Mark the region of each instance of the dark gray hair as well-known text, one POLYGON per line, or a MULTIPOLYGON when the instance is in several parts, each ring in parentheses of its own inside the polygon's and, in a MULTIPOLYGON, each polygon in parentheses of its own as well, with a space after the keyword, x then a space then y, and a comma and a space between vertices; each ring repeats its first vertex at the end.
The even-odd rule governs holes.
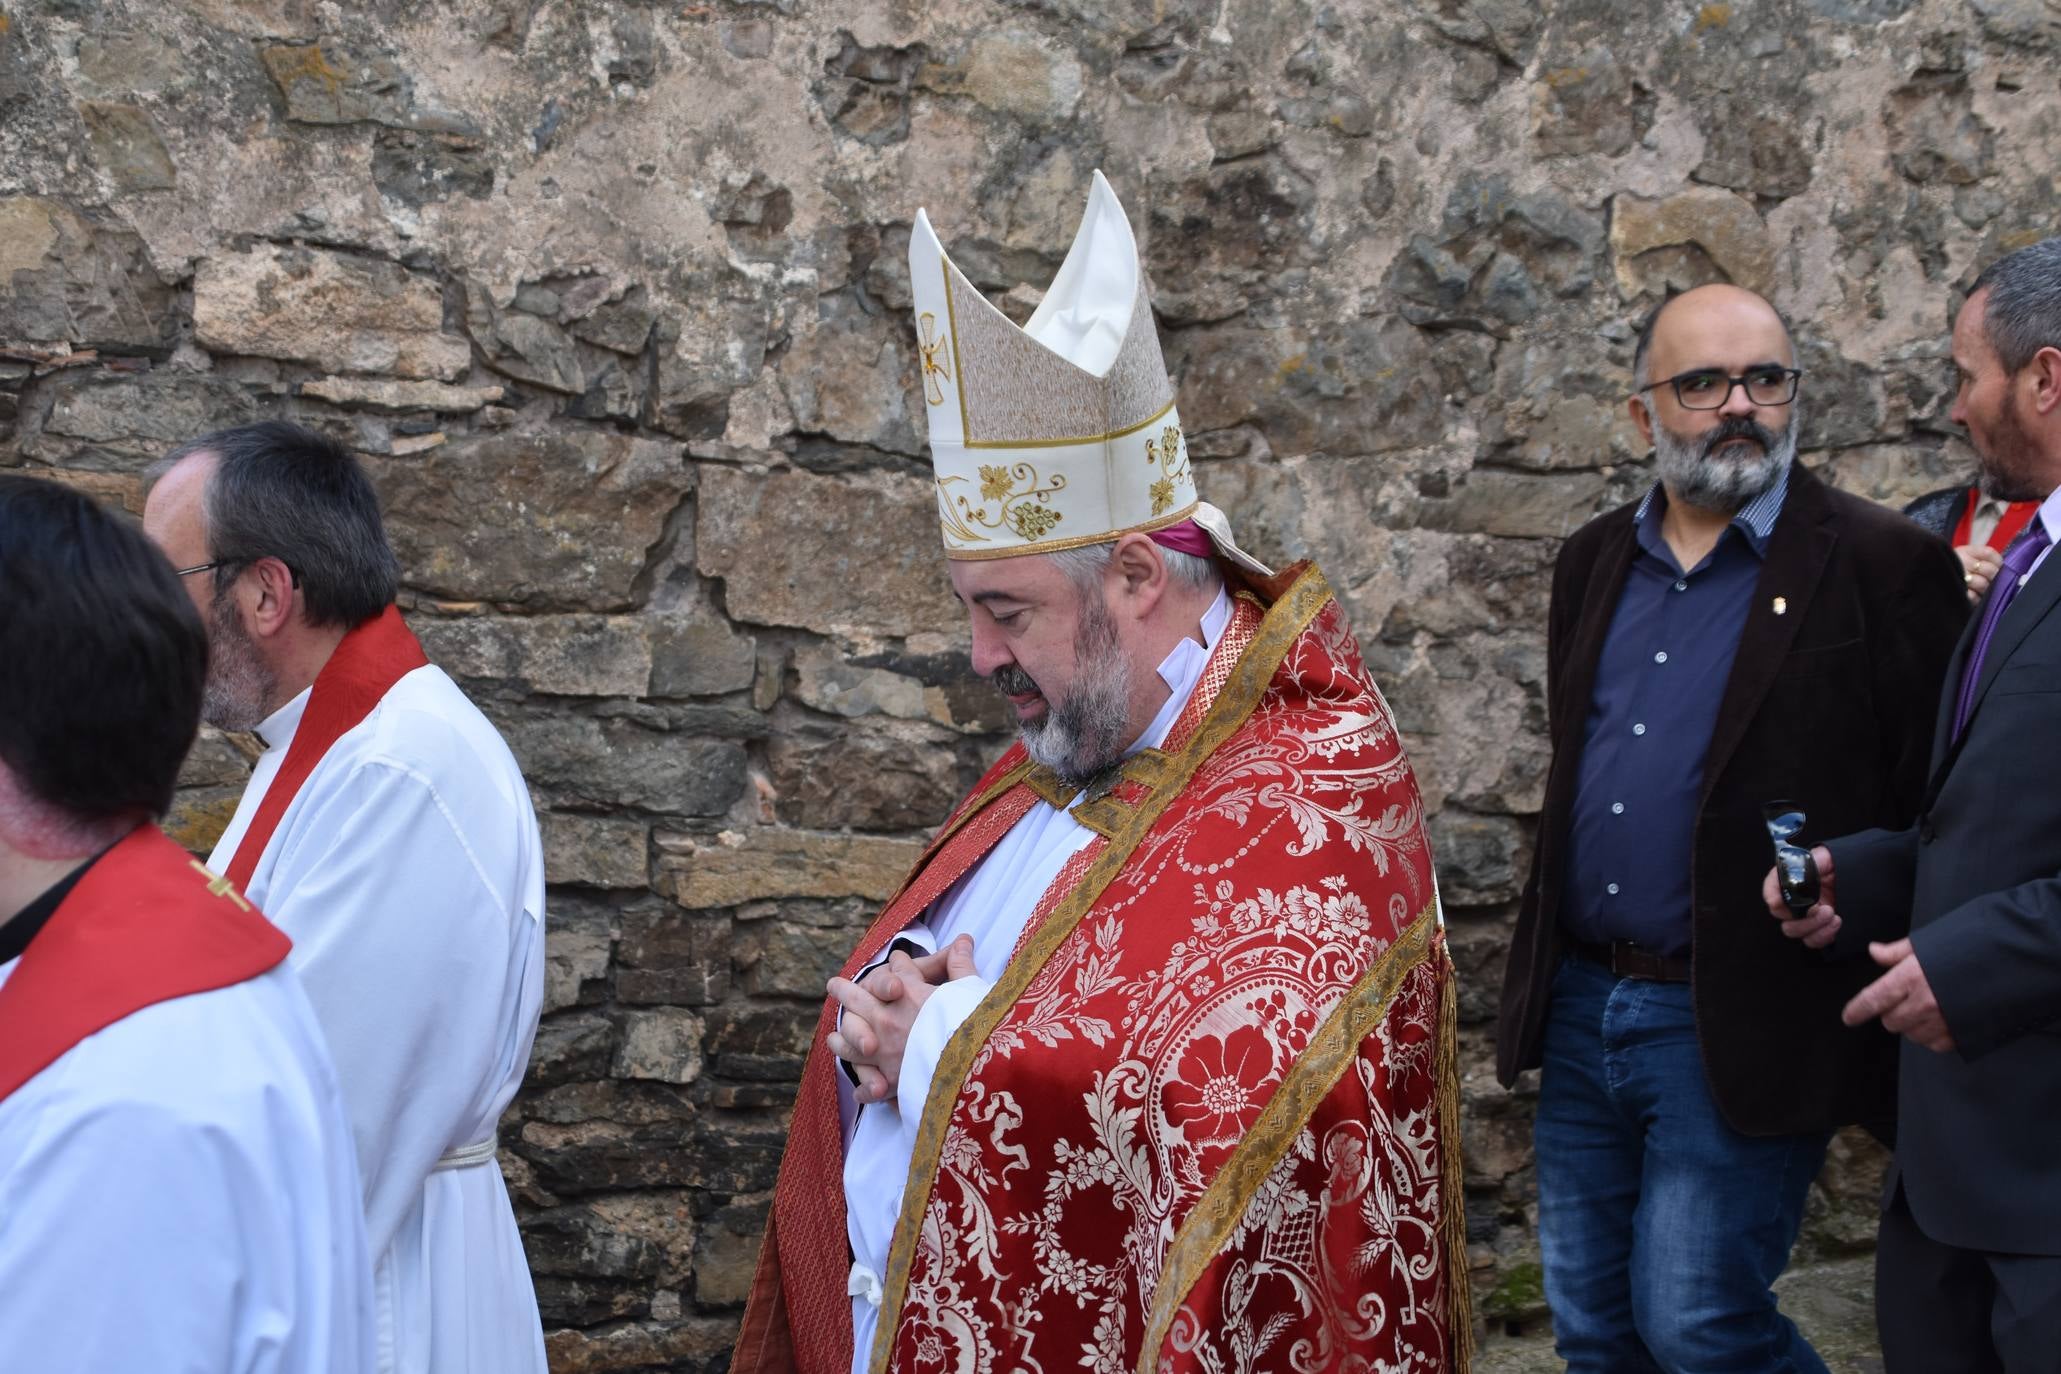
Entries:
POLYGON ((1979 275, 1968 293, 1990 292, 1983 311, 1984 334, 2008 374, 2017 374, 2043 347, 2061 347, 2061 235, 2026 246, 1989 265, 1979 275))
MULTIPOLYGON (((1058 551, 1048 556, 1082 594, 1093 589, 1107 568, 1113 555, 1114 540, 1058 551)), ((1162 545, 1160 549, 1170 577, 1175 584, 1195 590, 1211 590, 1221 584, 1221 575, 1211 559, 1168 548, 1162 545)))
POLYGON ((218 462, 206 485, 202 507, 210 560, 223 564, 213 572, 218 594, 242 568, 264 557, 278 558, 292 571, 302 592, 306 614, 311 624, 352 626, 379 613, 396 598, 400 567, 384 532, 377 495, 361 465, 339 442, 285 421, 268 421, 215 432, 178 447, 154 470, 160 473, 187 457, 214 454, 218 462))

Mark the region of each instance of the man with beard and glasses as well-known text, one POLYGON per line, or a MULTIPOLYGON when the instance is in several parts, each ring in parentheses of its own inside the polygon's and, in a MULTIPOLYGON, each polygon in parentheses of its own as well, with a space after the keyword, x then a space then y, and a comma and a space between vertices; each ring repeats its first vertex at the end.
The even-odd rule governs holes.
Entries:
POLYGON ((545 1362, 538 1306, 495 1150, 496 1123, 522 1081, 540 1012, 544 951, 542 846, 526 788, 513 758, 493 726, 425 656, 394 603, 399 575, 371 484, 356 459, 333 441, 288 423, 270 422, 210 434, 170 454, 146 502, 144 528, 173 561, 207 624, 211 648, 203 718, 222 729, 255 730, 264 747, 242 801, 209 860, 293 938, 292 958, 333 1054, 356 1145, 377 1306, 378 1374, 542 1374, 545 1362))
POLYGON ((1960 383, 1951 418, 1967 428, 1986 490, 2007 501, 2037 502, 2037 515, 2003 551, 1999 574, 1950 663, 1930 752, 1931 774, 1915 823, 1857 834, 1826 826, 1820 835, 1845 835, 1813 851, 1822 880, 1818 903, 1794 918, 1771 880, 1762 891, 1786 935, 1875 979, 1842 1013, 1847 1025, 1881 1026, 1901 1037, 1896 1160, 1877 1243, 1877 1319, 1890 1371, 2052 1371, 2061 1357, 2061 788, 2054 777, 2061 747, 2061 563, 2049 552, 2061 530, 2061 238, 2048 238, 1999 260, 1979 274, 1952 328, 1952 354, 1960 383))
POLYGON ((1523 894, 1502 995, 1497 1068, 1504 1084, 1542 1064, 1535 1132, 1541 1250, 1558 1351, 1572 1371, 1825 1369, 1769 1292, 1785 1263, 1832 1130, 1858 1121, 1886 1138, 1893 1112, 1895 1041, 1875 1027, 1842 1028, 1836 1015, 1868 973, 1816 959, 1766 921, 1759 885, 1771 852, 1761 806, 1782 799, 1804 811, 1811 836, 1910 822, 1921 797, 1931 721, 1947 657, 1967 613, 1959 564, 1947 546, 1894 512, 1825 486, 1796 460, 1800 378, 1787 325, 1764 299, 1736 287, 1712 284, 1662 302, 1638 336, 1630 416, 1654 446, 1658 483, 1639 500, 1589 522, 1562 546, 1550 595, 1547 695, 1553 751, 1530 880, 1523 894))
POLYGON ((971 620, 972 662, 1011 702, 1022 736, 961 805, 833 981, 802 1084, 733 1371, 815 1374, 892 1369, 1466 1368, 1465 1229, 1459 1185, 1453 991, 1417 787, 1392 721, 1322 576, 1305 562, 1276 576, 1238 549, 1223 513, 1199 502, 1129 223, 1099 172, 1076 241, 1036 314, 1019 330, 965 280, 919 212, 909 251, 938 506, 953 587, 971 620))

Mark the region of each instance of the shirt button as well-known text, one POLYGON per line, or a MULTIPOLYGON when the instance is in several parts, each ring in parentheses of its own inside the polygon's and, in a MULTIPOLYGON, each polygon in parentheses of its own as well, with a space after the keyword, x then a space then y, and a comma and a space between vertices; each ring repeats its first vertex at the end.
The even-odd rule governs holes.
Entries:
POLYGON ((1635 736, 1643 736, 1646 732, 1646 726, 1642 723, 1636 723, 1633 727, 1633 732, 1635 736))
POLYGON ((1685 580, 1678 580, 1674 585, 1674 590, 1680 592, 1687 590, 1687 584, 1685 580))
POLYGON ((1619 894, 1619 885, 1615 883, 1611 883, 1607 885, 1607 893, 1612 896, 1619 894))
POLYGON ((1613 815, 1621 815, 1624 811, 1624 805, 1621 801, 1612 804, 1611 810, 1613 815))
POLYGON ((1668 660, 1668 654, 1664 651, 1660 651, 1655 654, 1654 661, 1659 664, 1665 664, 1668 660))

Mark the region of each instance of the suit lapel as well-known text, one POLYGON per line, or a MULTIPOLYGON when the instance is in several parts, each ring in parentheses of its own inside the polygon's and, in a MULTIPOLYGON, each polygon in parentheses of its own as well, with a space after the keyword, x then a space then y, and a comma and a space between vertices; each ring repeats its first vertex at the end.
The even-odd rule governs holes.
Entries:
POLYGON ((1706 797, 1749 727, 1791 647, 1838 539, 1838 519, 1819 481, 1799 463, 1792 466, 1784 505, 1773 526, 1704 760, 1702 791, 1706 797))
POLYGON ((1985 656, 1970 708, 1968 725, 1959 742, 1949 738, 1965 666, 1983 615, 1980 606, 1972 616, 1947 670, 1935 736, 1933 757, 1939 761, 1927 792, 1927 810, 1956 759, 1961 745, 1968 737, 1987 693, 2012 654, 2061 599, 2061 559, 2050 554, 2026 583, 1998 623, 1985 656))

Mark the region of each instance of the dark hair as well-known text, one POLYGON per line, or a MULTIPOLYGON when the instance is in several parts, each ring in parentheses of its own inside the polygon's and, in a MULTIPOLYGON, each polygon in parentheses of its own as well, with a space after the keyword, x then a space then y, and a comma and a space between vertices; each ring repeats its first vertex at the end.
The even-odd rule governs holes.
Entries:
MULTIPOLYGON (((1634 389, 1643 389, 1654 380, 1648 374, 1650 347, 1658 322, 1665 310, 1686 292, 1671 289, 1647 315, 1641 325, 1637 337, 1633 360, 1634 389)), ((1761 297, 1781 325, 1786 336, 1793 342, 1794 335, 1786 318, 1772 303, 1761 297)))
POLYGON ((1989 265, 1980 273, 1970 290, 1970 296, 1987 289, 1990 293, 1983 312, 1984 334, 2008 374, 2018 373, 2043 347, 2061 347, 2061 235, 2026 246, 1989 265))
POLYGON ((285 421, 268 421, 211 433, 177 448, 160 467, 200 453, 214 454, 218 462, 206 485, 203 512, 210 560, 223 564, 214 573, 218 592, 245 566, 267 556, 279 559, 293 572, 301 589, 306 614, 311 624, 352 626, 379 613, 395 599, 400 571, 382 524, 377 495, 364 470, 348 450, 327 437, 285 421))
POLYGON ((140 811, 159 816, 169 807, 178 772, 198 729, 207 665, 207 639, 200 615, 170 565, 141 532, 79 492, 48 480, 0 474, 0 758, 31 797, 82 821, 105 821, 140 811))

